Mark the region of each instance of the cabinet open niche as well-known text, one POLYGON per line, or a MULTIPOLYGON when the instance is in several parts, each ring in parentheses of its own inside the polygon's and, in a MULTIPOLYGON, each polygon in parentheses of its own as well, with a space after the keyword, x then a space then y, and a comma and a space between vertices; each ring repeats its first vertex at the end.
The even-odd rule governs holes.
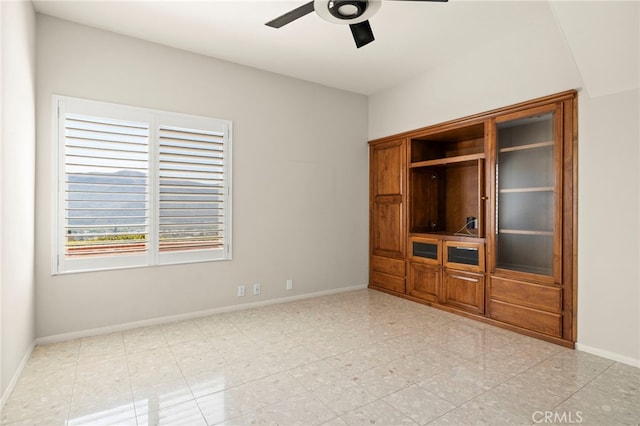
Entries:
POLYGON ((409 190, 409 232, 417 234, 422 233, 476 237, 484 237, 485 139, 484 123, 477 123, 472 125, 419 136, 410 139, 409 190))

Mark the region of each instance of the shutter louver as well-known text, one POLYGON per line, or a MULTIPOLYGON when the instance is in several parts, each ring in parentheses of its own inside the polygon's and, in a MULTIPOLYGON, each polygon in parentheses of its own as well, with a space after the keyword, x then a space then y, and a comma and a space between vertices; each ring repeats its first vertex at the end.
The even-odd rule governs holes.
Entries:
POLYGON ((145 253, 148 249, 149 215, 149 152, 148 148, 149 128, 147 123, 93 117, 68 113, 64 115, 65 146, 65 210, 64 225, 66 258, 145 253))
POLYGON ((185 128, 163 125, 159 126, 159 252, 164 252, 215 249, 223 248, 225 220, 224 214, 225 186, 225 136, 223 132, 185 128))

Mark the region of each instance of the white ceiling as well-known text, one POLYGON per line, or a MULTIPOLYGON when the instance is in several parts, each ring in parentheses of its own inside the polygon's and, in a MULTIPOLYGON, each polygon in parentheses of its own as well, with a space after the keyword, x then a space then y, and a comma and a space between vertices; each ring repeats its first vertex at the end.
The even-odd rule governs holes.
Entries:
POLYGON ((313 12, 279 29, 267 27, 264 23, 308 1, 237 0, 179 1, 109 1, 91 0, 69 1, 42 0, 33 2, 38 12, 126 35, 337 88, 368 95, 396 85, 441 63, 524 28, 553 18, 551 8, 546 0, 520 2, 514 1, 451 0, 447 3, 384 0, 380 11, 370 19, 376 41, 357 50, 348 26, 329 23, 313 12))

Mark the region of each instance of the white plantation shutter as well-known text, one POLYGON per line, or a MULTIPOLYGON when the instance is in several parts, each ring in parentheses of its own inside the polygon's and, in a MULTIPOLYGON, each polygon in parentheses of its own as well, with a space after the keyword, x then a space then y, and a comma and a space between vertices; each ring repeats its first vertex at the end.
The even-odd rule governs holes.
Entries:
POLYGON ((65 142, 65 210, 64 221, 65 243, 65 257, 72 258, 146 252, 148 242, 149 196, 148 173, 148 143, 149 129, 147 124, 67 113, 64 118, 65 142))
POLYGON ((53 273, 214 260, 231 258, 230 169, 231 123, 227 121, 54 96, 57 118, 58 151, 55 159, 57 171, 54 190, 58 193, 55 219, 53 273))
POLYGON ((161 126, 159 134, 160 148, 159 159, 160 206, 159 240, 160 251, 185 250, 208 248, 222 248, 224 241, 224 211, 223 207, 224 175, 224 133, 218 133, 189 129, 161 126))
POLYGON ((160 263, 171 262, 186 258, 195 259, 202 256, 206 258, 224 258, 228 245, 230 223, 227 219, 230 204, 228 195, 230 170, 228 146, 229 124, 220 120, 160 116, 158 126, 158 165, 159 199, 158 235, 160 263))

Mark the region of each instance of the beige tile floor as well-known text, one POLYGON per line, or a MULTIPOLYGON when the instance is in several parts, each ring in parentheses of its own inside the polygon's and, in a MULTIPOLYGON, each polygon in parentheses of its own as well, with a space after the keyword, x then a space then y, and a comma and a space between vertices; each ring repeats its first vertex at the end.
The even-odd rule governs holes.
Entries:
POLYGON ((472 425, 533 424, 636 425, 640 423, 640 369, 561 347, 370 290, 357 291, 252 309, 37 347, 2 412, 1 425, 243 425, 247 424, 298 425, 472 425))

